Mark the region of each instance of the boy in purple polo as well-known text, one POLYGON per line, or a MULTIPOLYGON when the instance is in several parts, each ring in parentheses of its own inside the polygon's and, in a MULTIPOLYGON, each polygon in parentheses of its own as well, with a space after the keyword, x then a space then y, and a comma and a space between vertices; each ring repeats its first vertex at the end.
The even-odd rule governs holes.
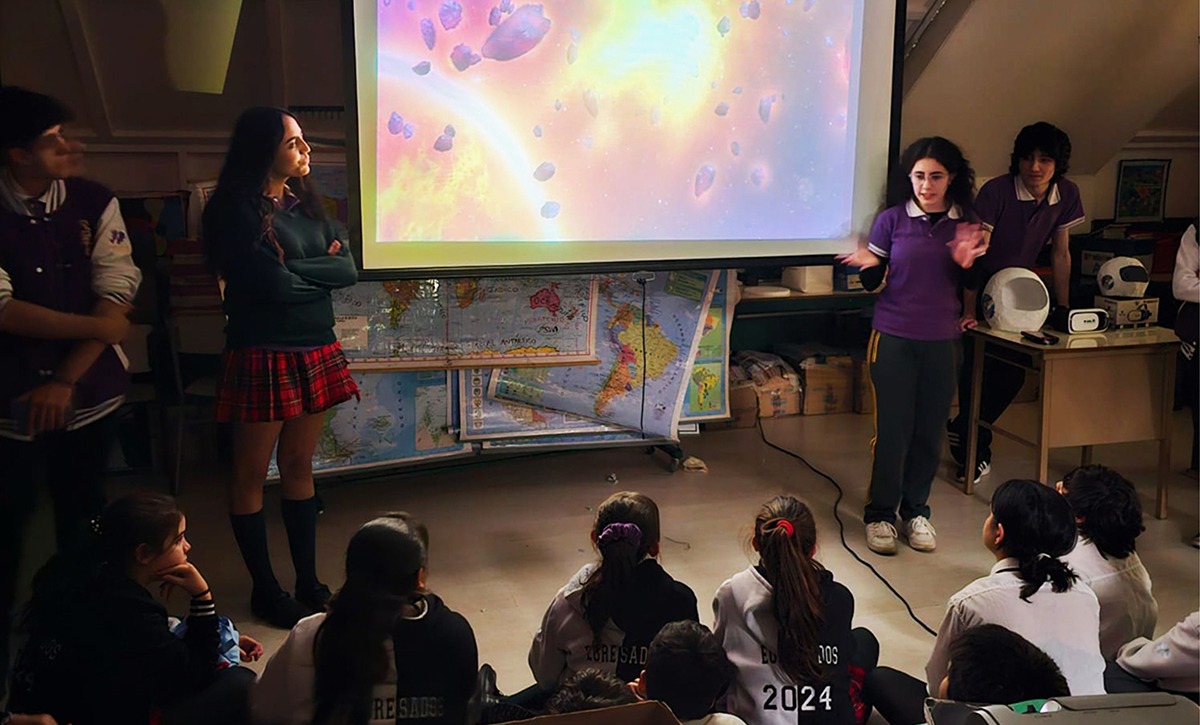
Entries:
POLYGON ((7 682, 11 620, 25 531, 35 505, 38 485, 47 485, 53 502, 58 550, 71 549, 81 529, 104 505, 101 476, 113 436, 107 418, 121 404, 129 379, 118 344, 128 329, 126 314, 142 278, 132 260, 130 244, 115 196, 101 185, 76 177, 82 161, 82 145, 63 136, 62 124, 72 119, 69 110, 54 98, 20 88, 0 86, 0 459, 4 472, 0 479, 0 694, 7 682))
MULTIPOLYGON (((1011 156, 1009 174, 989 180, 978 192, 975 209, 984 229, 987 251, 965 278, 963 296, 964 329, 974 326, 979 315, 979 294, 994 273, 1009 267, 1032 268, 1045 245, 1052 244, 1053 295, 1057 306, 1069 307, 1071 261, 1069 249, 1069 230, 1085 221, 1078 186, 1063 177, 1069 169, 1071 143, 1066 133, 1045 121, 1024 127, 1017 136, 1011 156)), ((1024 369, 996 360, 985 362, 980 412, 980 419, 993 424, 1008 407, 1024 383, 1024 369)), ((966 345, 958 382, 959 412, 947 425, 951 453, 958 466, 956 479, 965 480, 967 429, 967 408, 971 399, 972 346, 966 345)), ((974 479, 977 483, 990 469, 992 432, 981 426, 978 433, 978 454, 974 479)))

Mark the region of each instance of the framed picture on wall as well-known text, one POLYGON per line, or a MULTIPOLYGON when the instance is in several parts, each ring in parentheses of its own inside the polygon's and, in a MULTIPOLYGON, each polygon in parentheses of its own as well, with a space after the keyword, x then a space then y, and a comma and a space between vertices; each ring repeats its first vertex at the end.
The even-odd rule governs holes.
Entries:
POLYGON ((1170 160, 1119 160, 1115 206, 1115 222, 1161 222, 1164 218, 1166 195, 1166 190, 1170 160))

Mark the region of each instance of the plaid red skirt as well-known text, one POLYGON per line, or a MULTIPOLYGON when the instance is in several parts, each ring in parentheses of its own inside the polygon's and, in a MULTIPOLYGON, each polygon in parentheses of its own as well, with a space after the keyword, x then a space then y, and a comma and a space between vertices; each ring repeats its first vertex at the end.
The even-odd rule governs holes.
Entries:
POLYGON ((218 387, 215 416, 218 422, 258 422, 281 421, 307 414, 319 413, 359 395, 358 389, 349 371, 348 363, 338 342, 306 351, 281 351, 257 348, 226 350, 223 355, 221 379, 218 387))

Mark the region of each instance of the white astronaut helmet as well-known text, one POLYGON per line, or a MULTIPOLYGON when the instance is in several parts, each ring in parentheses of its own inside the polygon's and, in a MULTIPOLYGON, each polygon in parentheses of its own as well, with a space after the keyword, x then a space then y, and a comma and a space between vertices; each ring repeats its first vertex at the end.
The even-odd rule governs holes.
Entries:
POLYGON ((1019 267, 1010 267, 997 272, 985 286, 981 300, 985 320, 992 329, 1012 332, 1039 331, 1049 315, 1050 301, 1046 286, 1038 276, 1030 270, 1019 267))
POLYGON ((1103 263, 1097 273, 1097 282, 1101 295, 1108 297, 1127 298, 1141 298, 1145 296, 1145 292, 1149 283, 1149 275, 1144 265, 1137 258, 1121 256, 1113 258, 1103 263))

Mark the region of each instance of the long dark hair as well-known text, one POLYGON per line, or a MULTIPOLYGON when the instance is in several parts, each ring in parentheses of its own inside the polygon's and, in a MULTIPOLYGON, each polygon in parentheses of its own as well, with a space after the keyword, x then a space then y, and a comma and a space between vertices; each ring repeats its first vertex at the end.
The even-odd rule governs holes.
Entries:
POLYGON ((318 630, 315 645, 315 700, 314 725, 356 725, 369 722, 371 715, 371 695, 373 687, 386 679, 389 667, 386 642, 392 635, 396 621, 406 606, 414 605, 420 599, 419 572, 427 564, 428 532, 424 525, 407 513, 399 512, 374 519, 361 527, 351 539, 346 552, 346 582, 330 601, 328 614, 318 630))
POLYGON ((137 491, 124 496, 108 504, 91 524, 91 529, 75 549, 56 554, 38 571, 33 580, 31 598, 22 620, 22 630, 31 631, 43 625, 52 625, 64 606, 75 600, 106 566, 124 570, 134 559, 138 547, 145 543, 153 552, 161 552, 166 542, 176 534, 183 516, 172 496, 150 491, 137 491))
POLYGON ((973 208, 975 189, 975 172, 957 145, 942 136, 919 138, 908 146, 902 154, 900 161, 896 166, 888 186, 887 203, 888 208, 913 200, 913 187, 909 175, 917 162, 926 158, 933 159, 943 166, 953 177, 947 189, 946 198, 953 204, 957 204, 967 213, 973 208))
POLYGON ((1050 183, 1056 182, 1069 171, 1072 146, 1069 136, 1059 128, 1045 121, 1041 121, 1023 127, 1015 139, 1010 161, 1009 174, 1015 176, 1020 174, 1019 163, 1021 159, 1032 156, 1035 151, 1040 151, 1043 155, 1053 158, 1055 162, 1055 172, 1050 183))
MULTIPOLYGON (((220 274, 242 253, 265 238, 282 258, 282 252, 275 241, 271 226, 275 209, 273 202, 263 194, 284 133, 284 116, 295 116, 286 110, 272 107, 252 107, 243 112, 237 120, 216 188, 205 206, 202 219, 204 249, 208 263, 214 272, 220 274)), ((289 179, 288 186, 300 201, 300 209, 310 218, 321 220, 326 217, 321 197, 315 186, 307 177, 289 179)))
POLYGON ((659 510, 654 501, 643 494, 625 491, 614 494, 599 505, 592 532, 601 556, 601 562, 591 573, 583 585, 581 601, 585 616, 597 640, 614 610, 621 592, 628 583, 636 566, 643 560, 660 539, 659 510))
POLYGON ((1059 558, 1072 551, 1076 538, 1076 527, 1070 504, 1053 489, 1036 481, 1016 479, 1001 484, 992 495, 991 509, 994 522, 1004 526, 1005 537, 1000 547, 1005 555, 1018 559, 1018 573, 1024 584, 1020 591, 1020 598, 1027 601, 1046 582, 1052 583, 1052 592, 1061 593, 1069 590, 1079 577, 1059 558))
POLYGON ((1078 521, 1079 533, 1091 540, 1104 558, 1124 559, 1136 551, 1136 539, 1145 529, 1141 504, 1133 484, 1115 470, 1102 465, 1087 465, 1075 469, 1063 477, 1064 495, 1078 521))
POLYGON ((763 504, 755 520, 753 542, 760 555, 761 567, 773 589, 773 608, 778 626, 777 653, 781 667, 794 682, 816 682, 825 679, 827 669, 817 661, 818 635, 824 621, 823 607, 820 589, 820 577, 823 567, 812 558, 816 544, 815 520, 809 507, 794 496, 781 495, 763 504))

